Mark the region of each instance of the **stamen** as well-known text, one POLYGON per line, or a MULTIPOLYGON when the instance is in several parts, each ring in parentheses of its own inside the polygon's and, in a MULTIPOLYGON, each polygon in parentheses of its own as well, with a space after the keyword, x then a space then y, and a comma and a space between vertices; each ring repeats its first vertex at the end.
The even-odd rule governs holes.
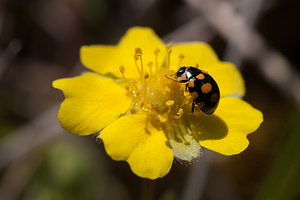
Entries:
POLYGON ((142 56, 141 58, 142 54, 142 52, 141 48, 135 48, 135 54, 134 56, 137 68, 139 69, 139 71, 142 81, 143 83, 143 72, 144 74, 143 69, 142 56), (141 68, 140 70, 138 66, 137 61, 139 58, 141 62, 141 68))
POLYGON ((142 58, 142 50, 140 48, 136 48, 135 51, 135 53, 136 57, 140 59, 141 67, 140 76, 141 74, 142 83, 144 78, 143 77, 144 72, 142 58))
POLYGON ((150 71, 150 76, 152 77, 153 74, 152 71, 153 62, 149 61, 151 62, 148 62, 147 66, 149 67, 150 71))
POLYGON ((184 58, 184 56, 185 55, 181 54, 179 56, 178 69, 181 65, 181 63, 184 58))
POLYGON ((155 57, 155 70, 156 70, 155 72, 157 75, 158 71, 158 58, 160 51, 161 50, 157 49, 154 51, 155 57))
POLYGON ((134 58, 135 64, 139 74, 141 74, 140 68, 138 66, 137 62, 138 58, 137 54, 134 54, 134 58))
POLYGON ((135 80, 131 82, 131 83, 135 90, 132 92, 137 93, 134 95, 138 96, 139 94, 139 89, 138 89, 136 81, 135 80))
POLYGON ((170 114, 171 112, 171 108, 174 104, 174 100, 169 100, 167 101, 166 102, 167 107, 168 105, 168 109, 167 114, 170 114))
POLYGON ((123 77, 125 72, 125 67, 122 65, 120 65, 119 69, 122 75, 123 77))
POLYGON ((170 68, 170 57, 172 50, 173 47, 172 44, 168 44, 166 47, 166 48, 168 55, 167 70, 171 69, 170 68))
POLYGON ((144 96, 144 100, 147 101, 147 93, 146 80, 144 74, 144 70, 142 58, 142 52, 141 48, 136 48, 135 51, 135 53, 140 60, 141 70, 141 81, 143 85, 144 96))
POLYGON ((176 114, 175 118, 178 119, 180 119, 181 118, 183 113, 183 109, 181 107, 176 114))
MULTIPOLYGON (((122 65, 120 65, 119 69, 122 75, 122 78, 127 82, 129 86, 128 90, 131 89, 133 90, 133 87, 129 80, 124 76, 125 71, 125 67, 122 65)), ((124 88, 127 89, 127 87, 124 88)))

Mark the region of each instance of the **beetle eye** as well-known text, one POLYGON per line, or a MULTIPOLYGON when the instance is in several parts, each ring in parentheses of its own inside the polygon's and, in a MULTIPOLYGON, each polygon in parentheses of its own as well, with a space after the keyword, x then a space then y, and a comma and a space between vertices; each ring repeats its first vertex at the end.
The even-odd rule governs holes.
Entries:
POLYGON ((184 73, 179 71, 178 71, 175 75, 178 77, 179 77, 184 73))
POLYGON ((186 68, 187 67, 182 67, 177 71, 176 76, 180 76, 185 72, 186 68))

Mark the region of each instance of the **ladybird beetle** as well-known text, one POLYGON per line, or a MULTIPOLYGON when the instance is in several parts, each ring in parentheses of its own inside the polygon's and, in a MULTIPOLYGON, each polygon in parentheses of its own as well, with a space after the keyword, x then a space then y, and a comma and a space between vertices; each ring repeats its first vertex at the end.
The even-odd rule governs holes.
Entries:
POLYGON ((192 109, 192 113, 194 112, 195 102, 202 112, 208 115, 210 115, 214 113, 219 103, 220 96, 219 87, 215 81, 208 73, 204 71, 194 67, 189 66, 187 67, 181 67, 175 74, 170 76, 165 76, 174 81, 182 83, 187 83, 186 86, 193 99, 192 109))

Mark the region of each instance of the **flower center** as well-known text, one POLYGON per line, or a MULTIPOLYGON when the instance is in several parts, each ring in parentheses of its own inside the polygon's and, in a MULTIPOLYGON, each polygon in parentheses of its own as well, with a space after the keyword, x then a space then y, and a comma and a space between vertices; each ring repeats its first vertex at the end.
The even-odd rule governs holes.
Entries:
MULTIPOLYGON (((131 114, 145 112, 148 116, 145 128, 147 131, 149 124, 164 132, 168 140, 168 142, 175 156, 180 159, 189 161, 200 156, 201 152, 201 146, 195 139, 188 119, 188 115, 192 115, 191 110, 191 104, 193 100, 186 88, 185 84, 180 84, 165 77, 176 72, 170 70, 170 60, 172 49, 172 45, 167 45, 167 61, 164 67, 158 66, 158 56, 160 52, 159 50, 154 51, 154 62, 143 63, 142 52, 141 48, 136 48, 134 56, 136 68, 140 76, 135 80, 128 80, 125 76, 125 67, 120 65, 120 71, 124 80, 127 84, 126 88, 133 99, 132 104, 127 114, 131 114)), ((181 55, 179 57, 178 69, 180 67, 181 61, 185 56, 181 55)))
MULTIPOLYGON (((125 72, 126 71, 124 66, 120 66, 120 71, 124 80, 125 80, 127 84, 126 88, 133 99, 133 102, 127 114, 132 114, 141 111, 146 112, 153 118, 157 119, 160 123, 164 123, 168 121, 180 120, 187 106, 191 104, 192 100, 184 84, 180 84, 166 78, 164 75, 176 72, 169 70, 170 66, 170 60, 172 49, 172 45, 166 45, 167 53, 167 62, 165 67, 158 67, 158 58, 160 51, 159 49, 154 51, 154 58, 153 62, 145 63, 143 61, 143 54, 142 49, 136 47, 134 56, 135 66, 140 76, 137 80, 130 80, 126 79, 125 72)), ((185 56, 180 55, 178 60, 182 60, 185 56)), ((180 65, 179 61, 178 65, 180 65)))

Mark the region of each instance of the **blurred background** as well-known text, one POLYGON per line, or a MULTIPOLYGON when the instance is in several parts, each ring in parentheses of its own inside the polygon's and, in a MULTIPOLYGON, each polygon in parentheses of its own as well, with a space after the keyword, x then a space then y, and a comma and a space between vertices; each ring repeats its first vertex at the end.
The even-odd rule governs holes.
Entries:
POLYGON ((300 30, 300 1, 294 0, 59 0, 0 0, 0 200, 73 200, 124 199, 197 200, 248 200, 300 199, 300 30), (264 122, 256 132, 249 135, 250 145, 243 153, 229 157, 205 150, 204 154, 196 163, 183 165, 175 161, 169 174, 163 178, 153 181, 142 179, 132 173, 127 163, 114 161, 107 156, 102 144, 98 144, 93 136, 79 137, 66 132, 61 128, 57 119, 59 104, 63 99, 62 93, 52 87, 52 81, 58 78, 77 75, 86 69, 81 65, 79 58, 79 49, 81 45, 96 44, 116 44, 128 28, 136 25, 152 27, 165 42, 192 41, 206 41, 214 48, 221 60, 233 62, 241 71, 246 82, 247 91, 244 99, 264 113, 264 122))

